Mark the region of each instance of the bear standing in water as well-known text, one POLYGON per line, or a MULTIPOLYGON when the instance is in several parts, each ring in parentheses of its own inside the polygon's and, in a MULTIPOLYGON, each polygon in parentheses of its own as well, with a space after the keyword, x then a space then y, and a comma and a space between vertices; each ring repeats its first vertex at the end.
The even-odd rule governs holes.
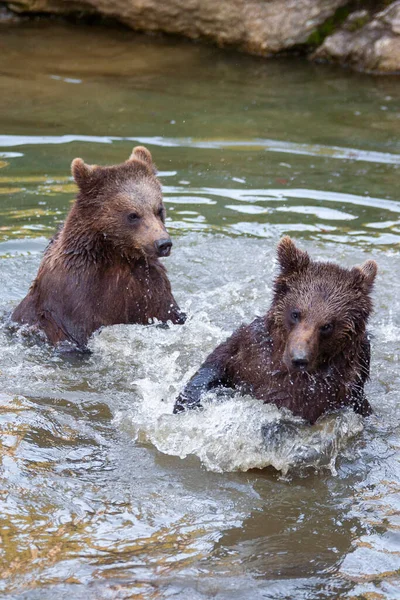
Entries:
POLYGON ((371 413, 371 408, 364 394, 364 383, 369 378, 370 347, 366 331, 367 322, 372 309, 370 294, 377 271, 376 261, 368 260, 362 265, 349 270, 332 263, 311 261, 307 253, 298 249, 287 235, 281 239, 278 246, 278 259, 280 270, 275 282, 272 304, 267 314, 257 318, 249 325, 240 327, 229 339, 214 350, 178 397, 174 409, 175 413, 191 408, 200 407, 201 394, 218 386, 237 388, 279 408, 284 407, 291 410, 293 414, 313 423, 325 412, 346 406, 365 416, 371 413))
POLYGON ((150 152, 145 147, 136 147, 127 161, 120 165, 106 167, 86 165, 79 157, 72 162, 72 173, 78 188, 77 198, 62 228, 49 244, 28 294, 12 313, 12 320, 43 330, 51 344, 69 341, 83 350, 90 335, 102 326, 124 323, 148 324, 153 318, 164 322, 183 323, 186 319, 174 299, 165 269, 157 257, 169 256, 172 244, 165 227, 165 211, 160 183, 156 177, 150 152))

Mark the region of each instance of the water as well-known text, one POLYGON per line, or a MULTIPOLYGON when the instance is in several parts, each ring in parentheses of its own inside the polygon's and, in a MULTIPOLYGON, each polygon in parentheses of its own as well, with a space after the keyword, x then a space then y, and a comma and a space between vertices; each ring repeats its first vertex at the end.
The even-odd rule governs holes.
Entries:
POLYGON ((266 61, 171 39, 139 36, 126 30, 96 29, 38 22, 0 30, 0 273, 0 350, 1 504, 0 589, 5 599, 165 599, 399 598, 400 577, 400 485, 399 264, 400 204, 397 191, 400 160, 398 82, 393 78, 375 78, 294 60, 266 61), (26 293, 48 238, 67 213, 75 191, 69 172, 70 160, 79 155, 90 163, 109 164, 123 161, 137 142, 150 147, 161 174, 174 244, 172 255, 166 261, 177 302, 190 315, 187 324, 168 329, 118 325, 93 336, 90 357, 68 357, 7 328, 7 314, 26 293), (372 257, 380 264, 374 299, 372 375, 367 392, 375 413, 365 421, 348 412, 329 416, 311 428, 249 398, 208 399, 204 412, 171 416, 174 397, 205 356, 239 324, 265 311, 270 303, 276 241, 288 232, 314 257, 350 266, 372 257), (268 445, 261 439, 261 425, 270 425, 268 445))

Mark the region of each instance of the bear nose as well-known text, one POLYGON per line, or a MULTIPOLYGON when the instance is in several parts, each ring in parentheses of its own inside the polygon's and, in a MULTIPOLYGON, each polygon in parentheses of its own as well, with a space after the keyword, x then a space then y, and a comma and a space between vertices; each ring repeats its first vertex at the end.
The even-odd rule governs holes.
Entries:
POLYGON ((292 362, 293 367, 299 370, 307 370, 307 369, 309 362, 306 358, 294 358, 293 357, 292 362))
POLYGON ((172 245, 172 241, 168 238, 163 238, 165 239, 160 239, 155 242, 155 245, 158 256, 169 256, 172 245))
POLYGON ((301 370, 306 370, 309 364, 309 358, 306 351, 303 349, 298 349, 293 351, 291 357, 292 366, 296 369, 301 370))

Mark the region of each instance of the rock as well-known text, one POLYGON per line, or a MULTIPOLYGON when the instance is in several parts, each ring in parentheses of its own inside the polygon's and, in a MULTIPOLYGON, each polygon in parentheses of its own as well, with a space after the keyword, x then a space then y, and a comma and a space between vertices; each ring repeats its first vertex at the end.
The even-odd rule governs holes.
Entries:
MULTIPOLYGON (((306 49, 313 43, 317 43, 342 19, 343 11, 356 4, 349 0, 16 0, 8 3, 9 8, 19 13, 43 13, 64 15, 75 14, 97 14, 115 19, 137 30, 148 32, 160 32, 180 35, 193 39, 205 39, 222 46, 232 46, 249 53, 266 56, 299 47, 306 49)), ((351 13, 343 25, 324 40, 322 44, 312 55, 312 59, 349 65, 359 70, 388 73, 400 72, 400 0, 396 0, 379 12, 379 6, 386 5, 388 0, 378 0, 374 5, 372 1, 355 3, 363 9, 351 13), (367 6, 373 6, 376 14, 372 14, 363 8, 367 6)))
POLYGON ((358 11, 350 16, 339 30, 325 39, 323 43, 311 57, 316 60, 324 60, 349 65, 359 70, 376 73, 395 73, 400 72, 400 0, 396 0, 389 6, 368 19, 367 11, 358 11))
POLYGON ((204 38, 223 46, 232 45, 252 54, 267 55, 276 53, 304 43, 317 28, 335 13, 336 9, 348 3, 348 0, 77 0, 16 0, 9 4, 10 8, 19 12, 70 14, 74 12, 97 12, 108 17, 113 17, 134 29, 150 32, 156 31, 182 35, 193 39, 204 38))

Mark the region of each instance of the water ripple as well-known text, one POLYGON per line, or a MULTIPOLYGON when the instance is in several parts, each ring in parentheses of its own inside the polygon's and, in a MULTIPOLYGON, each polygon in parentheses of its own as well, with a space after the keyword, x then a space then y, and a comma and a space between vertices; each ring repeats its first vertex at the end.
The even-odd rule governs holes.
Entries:
POLYGON ((257 138, 250 140, 198 140, 190 137, 180 138, 170 138, 158 136, 144 137, 92 136, 70 134, 59 136, 32 136, 10 135, 0 135, 0 146, 7 147, 26 145, 63 144, 73 142, 84 142, 110 144, 116 141, 132 141, 150 145, 166 147, 180 147, 202 149, 236 149, 246 148, 247 151, 254 150, 311 156, 344 160, 351 160, 385 164, 391 164, 400 165, 400 154, 362 150, 357 148, 350 148, 316 144, 297 143, 288 141, 257 138))

